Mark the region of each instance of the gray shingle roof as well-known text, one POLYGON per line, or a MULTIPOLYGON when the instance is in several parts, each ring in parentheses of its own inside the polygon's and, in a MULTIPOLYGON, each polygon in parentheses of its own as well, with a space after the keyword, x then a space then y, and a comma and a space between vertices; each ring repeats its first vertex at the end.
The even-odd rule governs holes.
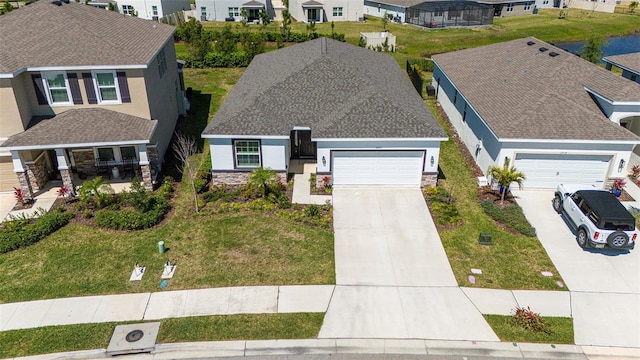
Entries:
POLYGON ((623 67, 636 73, 640 74, 640 52, 633 53, 614 56, 609 56, 602 59, 605 61, 613 64, 620 67, 623 67))
POLYGON ((1 145, 2 148, 16 148, 27 147, 40 148, 55 145, 117 143, 121 142, 134 143, 145 143, 149 142, 157 124, 157 120, 150 120, 100 108, 85 108, 68 110, 52 118, 34 117, 31 121, 27 130, 12 136, 1 145))
POLYGON ((259 55, 252 62, 204 131, 203 135, 237 135, 288 136, 295 125, 311 127, 313 138, 444 138, 446 135, 413 87, 406 75, 391 56, 329 39, 317 39, 312 41, 259 55), (326 55, 322 50, 322 44, 326 40, 326 55))
POLYGON ((609 120, 584 88, 592 89, 612 101, 627 101, 640 102, 640 84, 632 82, 536 38, 530 37, 497 44, 432 56, 435 62, 453 82, 460 92, 500 138, 509 139, 640 140, 636 135, 609 120), (558 53, 556 57, 549 56, 550 51, 558 53), (540 47, 548 48, 546 52, 539 51, 540 47), (532 46, 527 45, 528 41, 535 42, 532 46))
MULTIPOLYGON (((370 0, 369 2, 373 3, 374 4, 383 4, 390 5, 407 8, 415 5, 420 4, 425 2, 425 0, 370 0)), ((437 1, 439 0, 435 0, 433 1, 437 1)))
POLYGON ((29 67, 109 66, 124 65, 147 65, 165 42, 172 37, 175 27, 81 4, 74 1, 58 6, 47 0, 41 0, 6 14, 2 16, 0 23, 0 73, 7 74, 29 67))

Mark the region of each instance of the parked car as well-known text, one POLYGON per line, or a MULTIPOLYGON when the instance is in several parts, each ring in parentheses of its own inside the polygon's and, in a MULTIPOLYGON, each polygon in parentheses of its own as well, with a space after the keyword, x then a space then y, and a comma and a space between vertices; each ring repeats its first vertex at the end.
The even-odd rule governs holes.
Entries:
POLYGON ((559 184, 552 203, 555 211, 564 214, 577 231, 577 243, 583 248, 596 248, 633 249, 638 235, 635 226, 635 219, 612 193, 587 185, 559 184))

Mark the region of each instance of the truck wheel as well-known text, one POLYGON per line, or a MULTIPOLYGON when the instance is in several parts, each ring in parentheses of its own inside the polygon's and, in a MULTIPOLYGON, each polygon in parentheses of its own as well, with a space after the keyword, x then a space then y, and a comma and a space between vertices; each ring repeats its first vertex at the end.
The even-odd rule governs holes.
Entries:
POLYGON ((607 238, 607 242, 609 246, 615 249, 619 249, 625 247, 628 243, 629 237, 623 232, 614 232, 607 238))
POLYGON ((585 230, 581 228, 581 229, 578 230, 577 237, 577 241, 579 246, 584 249, 588 247, 588 240, 589 242, 588 236, 585 230))
POLYGON ((562 201, 559 195, 556 194, 553 200, 552 199, 552 204, 553 208, 557 213, 561 213, 562 209, 562 201))

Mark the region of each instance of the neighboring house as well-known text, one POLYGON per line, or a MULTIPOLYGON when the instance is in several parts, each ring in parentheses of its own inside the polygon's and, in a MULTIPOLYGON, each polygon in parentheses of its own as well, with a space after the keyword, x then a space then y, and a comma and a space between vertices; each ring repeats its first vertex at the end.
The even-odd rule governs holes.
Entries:
POLYGON ((622 69, 622 77, 623 77, 635 82, 640 83, 640 52, 635 52, 635 53, 613 56, 603 58, 603 60, 606 64, 606 69, 611 70, 613 66, 622 69))
POLYGON ((271 0, 196 0, 196 9, 199 21, 221 21, 230 20, 239 21, 243 20, 241 15, 243 8, 246 12, 247 16, 247 21, 251 22, 260 21, 260 11, 265 11, 271 20, 275 15, 273 6, 271 0))
POLYGON ((174 27, 95 8, 74 2, 56 4, 49 1, 38 1, 2 16, 0 31, 3 35, 0 45, 0 170, 0 192, 20 186, 29 196, 41 189, 49 179, 58 178, 72 190, 75 175, 93 172, 96 165, 120 166, 128 162, 137 165, 147 188, 152 186, 151 179, 159 169, 171 138, 178 116, 185 111, 183 84, 176 59, 173 39, 174 27))
POLYGON ((402 23, 407 23, 423 27, 434 28, 468 26, 491 25, 493 21, 493 7, 473 1, 419 0, 364 0, 365 14, 382 18, 386 15, 391 21, 402 23))
POLYGON ((571 8, 602 12, 610 13, 614 13, 615 9, 618 4, 618 0, 567 0, 567 2, 571 8))
POLYGON ((105 9, 109 9, 109 7, 110 3, 113 7, 117 7, 117 2, 114 0, 92 0, 94 1, 89 1, 85 4, 90 5, 98 8, 105 9))
POLYGON ((327 175, 335 185, 356 184, 389 184, 413 186, 436 185, 440 142, 448 140, 445 133, 397 63, 391 56, 325 38, 322 38, 256 56, 202 134, 209 141, 212 164, 213 184, 238 184, 246 182, 251 170, 261 167, 274 169, 285 180, 292 161, 317 162, 317 182, 327 175))
POLYGON ((533 14, 536 4, 535 0, 520 1, 506 0, 476 0, 477 3, 489 5, 493 6, 494 10, 494 17, 503 17, 516 15, 520 15, 533 14))
POLYGON ((118 11, 123 14, 130 15, 136 14, 139 18, 151 20, 158 20, 163 17, 179 11, 188 11, 191 9, 190 0, 116 0, 118 11))
POLYGON ((637 121, 640 114, 640 84, 632 82, 536 38, 530 37, 492 45, 432 56, 434 64, 433 83, 438 101, 482 171, 486 172, 490 165, 502 166, 507 158, 513 160, 512 164, 526 175, 524 186, 530 188, 555 188, 559 183, 572 182, 591 184, 603 187, 607 179, 613 177, 625 177, 632 151, 640 141, 640 137, 619 125, 637 121))
POLYGON ((357 21, 363 18, 364 7, 362 0, 289 0, 289 11, 291 15, 296 21, 308 23, 312 22, 319 23, 337 21, 357 21))

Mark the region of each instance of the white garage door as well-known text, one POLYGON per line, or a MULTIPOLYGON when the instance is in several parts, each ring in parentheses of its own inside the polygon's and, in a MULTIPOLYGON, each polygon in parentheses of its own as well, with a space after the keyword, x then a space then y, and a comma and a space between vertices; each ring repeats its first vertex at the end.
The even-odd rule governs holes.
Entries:
POLYGON ((525 174, 526 178, 523 185, 528 188, 554 188, 560 183, 569 183, 592 184, 598 187, 602 187, 608 172, 611 156, 607 155, 580 155, 558 154, 517 154, 514 165, 517 169, 525 174))
POLYGON ((19 182, 17 177, 13 169, 13 165, 11 157, 0 156, 0 192, 9 191, 13 191, 13 187, 19 187, 19 182))
POLYGON ((424 151, 332 151, 333 179, 334 185, 401 185, 420 186, 423 163, 424 151))

